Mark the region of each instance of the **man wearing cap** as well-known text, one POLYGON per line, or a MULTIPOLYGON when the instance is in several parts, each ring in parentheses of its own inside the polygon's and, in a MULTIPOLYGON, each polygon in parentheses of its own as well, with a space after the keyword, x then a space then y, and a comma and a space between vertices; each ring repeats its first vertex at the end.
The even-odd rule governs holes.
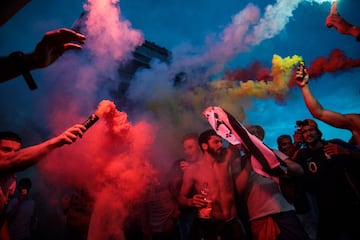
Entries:
POLYGON ((330 110, 324 109, 322 105, 319 102, 313 95, 310 89, 309 84, 309 76, 308 72, 306 68, 304 68, 304 72, 302 71, 296 71, 296 78, 301 80, 295 81, 297 85, 301 88, 301 92, 303 96, 305 104, 310 112, 314 118, 318 119, 332 126, 337 128, 349 130, 353 134, 349 142, 356 145, 360 148, 360 114, 352 113, 347 114, 343 114, 330 110))
POLYGON ((295 159, 304 169, 304 183, 305 191, 316 199, 319 215, 319 227, 318 232, 320 239, 357 239, 360 234, 360 229, 357 221, 352 220, 358 218, 360 214, 360 192, 359 194, 360 178, 358 177, 360 168, 360 151, 357 147, 339 139, 323 140, 322 133, 319 129, 317 123, 311 119, 306 119, 300 122, 300 129, 304 142, 304 146, 299 152, 295 159))

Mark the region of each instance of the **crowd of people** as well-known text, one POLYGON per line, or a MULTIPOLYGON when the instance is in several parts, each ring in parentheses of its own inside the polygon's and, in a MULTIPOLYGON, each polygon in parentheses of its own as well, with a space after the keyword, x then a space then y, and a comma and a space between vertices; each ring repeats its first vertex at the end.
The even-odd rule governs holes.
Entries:
MULTIPOLYGON (((340 139, 322 139, 322 133, 314 119, 305 119, 297 122, 298 127, 294 133, 281 133, 277 139, 278 149, 271 149, 286 168, 285 173, 268 177, 258 174, 251 163, 252 150, 243 145, 226 144, 214 129, 185 134, 181 141, 184 158, 174 162, 166 180, 151 187, 143 206, 145 214, 137 219, 132 219, 124 228, 126 239, 172 240, 341 240, 356 240, 360 234, 359 222, 357 218, 360 214, 360 178, 358 172, 360 168, 360 114, 344 114, 325 109, 311 92, 308 73, 306 69, 296 72, 297 83, 309 111, 314 118, 332 126, 350 131, 353 136, 348 141, 340 139)), ((23 178, 17 180, 16 173, 27 169, 35 165, 51 152, 67 144, 72 144, 84 135, 86 128, 83 124, 76 124, 59 135, 36 145, 22 148, 22 138, 15 133, 6 131, 0 132, 0 240, 37 240, 38 220, 35 213, 36 202, 30 198, 31 178, 23 178)), ((46 33, 32 54, 17 52, 6 57, 0 58, 0 82, 4 82, 33 69, 45 67, 53 63, 66 51, 72 49, 80 49, 85 40, 85 35, 63 28, 46 33)), ((72 192, 63 196, 61 203, 62 210, 66 220, 66 230, 65 239, 87 239, 89 224, 95 199, 87 190, 77 186, 72 192)), ((343 19, 336 9, 334 2, 326 22, 326 26, 336 28, 340 33, 352 35, 359 41, 360 30, 343 19)), ((263 142, 265 131, 260 125, 248 125, 246 130, 263 142)), ((7 9, 7 15, 2 15, 1 25, 28 1, 21 1, 17 8, 10 4, 7 9)))
MULTIPOLYGON (((138 239, 217 239, 229 240, 242 239, 262 240, 273 239, 309 239, 313 240, 334 239, 356 239, 360 234, 356 217, 360 212, 359 184, 360 180, 356 173, 360 166, 360 146, 340 139, 324 140, 315 119, 305 119, 298 122, 298 128, 292 135, 282 133, 278 138, 278 149, 271 149, 287 167, 286 175, 274 176, 281 181, 258 174, 250 161, 252 152, 243 145, 229 145, 225 148, 223 140, 214 129, 207 129, 198 135, 193 133, 185 135, 182 141, 185 159, 175 162, 177 171, 172 171, 168 185, 156 194, 158 203, 166 200, 167 204, 162 204, 155 209, 149 208, 149 224, 157 224, 149 238, 138 239), (156 221, 152 221, 150 216, 156 216, 156 221), (168 193, 165 198, 164 190, 168 193)), ((247 131, 262 141, 266 132, 260 125, 248 125, 247 131)), ((298 82, 301 87, 303 82, 298 82)), ((298 75, 303 74, 299 70, 298 75)))

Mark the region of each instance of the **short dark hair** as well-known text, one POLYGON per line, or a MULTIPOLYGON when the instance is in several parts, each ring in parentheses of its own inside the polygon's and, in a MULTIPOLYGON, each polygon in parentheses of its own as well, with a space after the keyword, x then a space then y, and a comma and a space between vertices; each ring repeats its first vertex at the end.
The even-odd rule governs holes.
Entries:
POLYGON ((203 143, 207 143, 211 137, 212 136, 219 136, 216 132, 216 131, 212 129, 207 129, 209 130, 206 130, 200 134, 198 141, 200 147, 203 151, 202 145, 203 143))
POLYGON ((26 178, 21 178, 18 183, 18 187, 19 189, 22 188, 31 189, 32 185, 32 182, 30 178, 24 177, 26 178))
POLYGON ((277 144, 279 145, 280 144, 280 140, 282 139, 286 139, 284 138, 289 139, 292 141, 292 137, 291 136, 287 134, 282 134, 284 135, 280 135, 277 139, 277 144))
POLYGON ((0 132, 0 140, 8 140, 15 141, 21 144, 22 144, 22 140, 20 136, 16 133, 9 131, 2 131, 4 132, 0 132))

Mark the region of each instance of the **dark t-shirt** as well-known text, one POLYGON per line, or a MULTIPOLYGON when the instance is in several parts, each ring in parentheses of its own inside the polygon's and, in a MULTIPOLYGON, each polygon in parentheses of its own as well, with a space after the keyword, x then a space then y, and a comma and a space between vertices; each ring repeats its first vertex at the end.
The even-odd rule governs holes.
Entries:
MULTIPOLYGON (((303 167, 304 171, 303 181, 305 191, 312 193, 316 198, 318 202, 320 211, 332 211, 348 217, 347 213, 354 207, 359 207, 360 200, 355 193, 360 190, 360 179, 358 173, 360 169, 360 159, 356 159, 345 155, 339 155, 328 158, 325 154, 322 148, 312 150, 305 148, 300 150, 295 160, 297 162, 303 167)), ((355 151, 360 151, 357 147, 339 139, 333 139, 328 141, 323 141, 324 145, 329 142, 337 144, 355 151)))

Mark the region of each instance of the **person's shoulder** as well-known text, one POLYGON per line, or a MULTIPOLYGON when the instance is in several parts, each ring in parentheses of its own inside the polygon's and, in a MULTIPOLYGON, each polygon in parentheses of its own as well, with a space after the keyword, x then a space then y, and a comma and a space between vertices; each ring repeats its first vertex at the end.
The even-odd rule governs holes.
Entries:
POLYGON ((329 142, 333 142, 333 143, 337 142, 342 143, 342 142, 347 143, 343 140, 338 138, 334 138, 326 141, 329 142))
POLYGON ((14 197, 10 198, 10 199, 8 203, 7 209, 8 211, 12 209, 15 205, 17 205, 19 201, 17 197, 14 197))
POLYGON ((201 169, 202 163, 201 161, 197 161, 195 162, 189 163, 187 168, 186 169, 188 170, 195 171, 199 169, 201 169))
POLYGON ((332 143, 337 144, 345 148, 350 149, 354 151, 360 151, 360 148, 356 145, 352 144, 341 139, 336 138, 326 141, 332 143))
POLYGON ((310 149, 306 147, 303 147, 298 150, 296 155, 293 159, 297 162, 305 160, 310 157, 312 153, 310 149))
POLYGON ((279 160, 283 160, 283 161, 290 158, 289 156, 288 156, 284 153, 276 149, 271 149, 275 155, 279 158, 281 159, 279 160))
POLYGON ((347 147, 347 146, 351 146, 353 145, 341 139, 336 138, 332 138, 334 139, 331 139, 324 142, 328 142, 341 145, 347 147))

